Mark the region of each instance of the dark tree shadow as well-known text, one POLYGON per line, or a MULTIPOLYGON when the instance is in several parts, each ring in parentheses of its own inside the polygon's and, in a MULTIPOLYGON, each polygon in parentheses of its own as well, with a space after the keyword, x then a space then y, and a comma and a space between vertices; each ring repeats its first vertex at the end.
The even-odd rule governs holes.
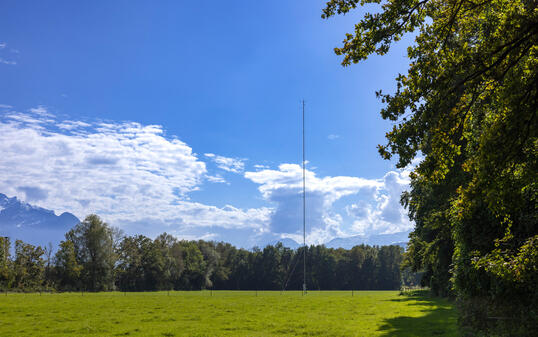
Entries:
POLYGON ((380 336, 445 336, 459 336, 457 328, 457 313, 450 302, 446 300, 429 296, 427 292, 422 291, 413 293, 406 295, 401 295, 401 298, 389 300, 396 302, 408 302, 412 306, 420 306, 426 309, 420 310, 425 314, 419 317, 410 317, 404 315, 384 320, 382 326, 378 329, 385 332, 380 336))

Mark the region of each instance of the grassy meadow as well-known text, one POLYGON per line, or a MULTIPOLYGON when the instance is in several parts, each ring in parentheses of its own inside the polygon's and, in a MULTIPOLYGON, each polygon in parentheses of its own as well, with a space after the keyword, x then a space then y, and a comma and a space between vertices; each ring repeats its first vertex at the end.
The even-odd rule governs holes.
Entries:
POLYGON ((361 291, 352 293, 348 291, 313 291, 304 296, 300 292, 244 291, 225 291, 175 292, 117 293, 14 294, 0 295, 0 336, 71 336, 76 335, 99 336, 457 336, 456 313, 451 303, 441 299, 429 297, 424 291, 400 296, 398 291, 361 291))

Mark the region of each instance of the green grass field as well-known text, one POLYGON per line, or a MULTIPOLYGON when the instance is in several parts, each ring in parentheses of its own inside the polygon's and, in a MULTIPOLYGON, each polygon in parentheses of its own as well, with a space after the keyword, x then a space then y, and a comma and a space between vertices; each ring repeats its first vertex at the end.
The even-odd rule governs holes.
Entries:
POLYGON ((32 294, 16 294, 0 295, 0 336, 69 336, 78 335, 101 336, 328 336, 457 336, 456 323, 456 313, 450 302, 440 299, 428 297, 425 292, 416 292, 409 295, 399 295, 399 291, 363 291, 354 293, 337 291, 309 292, 307 296, 302 296, 301 292, 259 292, 247 291, 241 292, 223 291, 201 292, 110 293, 96 293, 32 294))

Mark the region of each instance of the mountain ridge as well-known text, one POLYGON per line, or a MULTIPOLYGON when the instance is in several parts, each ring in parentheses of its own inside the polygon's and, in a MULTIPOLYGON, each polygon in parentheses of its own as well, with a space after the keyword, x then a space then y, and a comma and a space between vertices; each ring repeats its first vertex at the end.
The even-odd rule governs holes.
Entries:
POLYGON ((54 211, 30 204, 22 201, 15 197, 8 197, 4 194, 0 193, 0 235, 10 237, 14 240, 19 239, 29 243, 43 246, 49 242, 56 244, 62 239, 67 231, 80 222, 76 216, 68 212, 64 212, 57 216, 54 211))
MULTIPOLYGON (((405 248, 409 240, 408 237, 410 230, 401 232, 386 234, 360 235, 345 237, 337 237, 324 244, 328 248, 340 248, 349 249, 361 244, 373 246, 398 245, 405 248)), ((280 242, 286 247, 294 249, 301 247, 303 245, 290 238, 282 238, 284 239, 275 240, 267 244, 275 244, 280 242)))

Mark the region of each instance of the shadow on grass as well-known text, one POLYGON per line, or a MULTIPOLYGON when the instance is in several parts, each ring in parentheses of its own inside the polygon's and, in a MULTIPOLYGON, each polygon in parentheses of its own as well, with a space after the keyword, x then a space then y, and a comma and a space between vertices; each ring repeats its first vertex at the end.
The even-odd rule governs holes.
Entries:
POLYGON ((431 296, 428 290, 415 290, 400 295, 399 299, 391 299, 386 301, 402 303, 403 302, 409 302, 413 301, 415 305, 428 306, 439 306, 441 299, 437 298, 431 296))
POLYGON ((403 315, 385 320, 378 330, 384 332, 381 336, 446 336, 458 336, 456 311, 448 301, 430 296, 427 291, 416 291, 405 295, 401 295, 401 298, 389 300, 395 302, 408 302, 408 305, 422 307, 423 316, 417 317, 411 317, 403 315))

